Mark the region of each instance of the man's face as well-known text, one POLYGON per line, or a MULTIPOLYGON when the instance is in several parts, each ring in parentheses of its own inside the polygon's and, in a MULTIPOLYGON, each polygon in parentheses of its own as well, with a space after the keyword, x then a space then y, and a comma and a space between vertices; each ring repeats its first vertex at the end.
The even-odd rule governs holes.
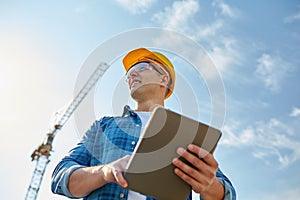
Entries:
POLYGON ((163 79, 165 76, 169 76, 166 73, 160 66, 148 61, 144 61, 134 65, 131 69, 127 72, 126 77, 128 81, 128 85, 132 96, 138 94, 136 95, 141 95, 145 92, 150 92, 160 88, 163 84, 164 86, 163 79))

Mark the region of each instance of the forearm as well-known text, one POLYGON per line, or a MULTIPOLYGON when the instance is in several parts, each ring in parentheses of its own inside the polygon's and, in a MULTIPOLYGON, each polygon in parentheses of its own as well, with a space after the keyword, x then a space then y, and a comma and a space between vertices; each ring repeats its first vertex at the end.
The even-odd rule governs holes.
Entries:
POLYGON ((203 200, 223 200, 224 198, 225 193, 224 191, 224 187, 216 177, 214 181, 212 184, 209 189, 201 193, 201 196, 203 200))
POLYGON ((80 168, 76 170, 70 175, 68 184, 68 188, 71 194, 75 197, 83 197, 87 195, 94 190, 100 187, 101 187, 107 183, 104 178, 103 171, 102 172, 103 165, 99 165, 101 166, 96 166, 90 167, 80 168))

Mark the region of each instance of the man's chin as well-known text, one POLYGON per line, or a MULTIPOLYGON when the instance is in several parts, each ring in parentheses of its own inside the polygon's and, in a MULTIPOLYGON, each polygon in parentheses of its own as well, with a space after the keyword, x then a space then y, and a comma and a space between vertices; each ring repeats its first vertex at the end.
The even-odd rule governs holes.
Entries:
POLYGON ((130 94, 132 97, 136 96, 138 92, 138 88, 132 88, 130 92, 130 94))
POLYGON ((139 87, 135 87, 131 89, 130 94, 133 99, 138 99, 143 92, 142 93, 142 88, 140 85, 139 87))

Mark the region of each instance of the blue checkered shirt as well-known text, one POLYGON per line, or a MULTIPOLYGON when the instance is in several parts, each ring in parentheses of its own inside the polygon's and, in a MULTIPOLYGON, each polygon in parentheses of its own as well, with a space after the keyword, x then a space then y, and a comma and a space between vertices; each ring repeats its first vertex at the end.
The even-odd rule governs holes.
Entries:
MULTIPOLYGON (((135 145, 138 141, 141 130, 141 120, 137 114, 126 105, 122 117, 104 117, 100 120, 95 122, 75 148, 70 151, 68 155, 63 158, 56 167, 52 175, 52 184, 51 186, 52 192, 71 198, 75 198, 69 191, 67 185, 71 173, 77 169, 89 166, 94 166, 109 163, 133 152, 135 145)), ((109 183, 95 190, 82 199, 87 200, 104 200, 127 199, 129 191, 114 183, 109 183)), ((217 177, 224 186, 225 190, 225 199, 231 200, 236 198, 235 190, 227 177, 218 168, 217 177)), ((190 193, 188 200, 192 200, 192 196, 190 193)), ((155 200, 151 197, 147 197, 147 200, 155 200)))

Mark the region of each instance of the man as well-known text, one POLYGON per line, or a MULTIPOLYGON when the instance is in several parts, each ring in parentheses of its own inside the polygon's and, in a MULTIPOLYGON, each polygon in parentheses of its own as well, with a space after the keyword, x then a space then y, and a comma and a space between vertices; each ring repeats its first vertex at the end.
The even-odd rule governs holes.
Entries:
MULTIPOLYGON (((126 105, 122 117, 104 117, 100 120, 96 121, 78 145, 70 151, 68 155, 62 159, 55 169, 52 176, 52 192, 72 198, 81 198, 95 200, 127 199, 136 200, 150 200, 155 198, 145 196, 133 191, 126 190, 127 183, 122 173, 139 138, 140 133, 150 116, 152 110, 157 106, 164 106, 164 100, 172 94, 174 88, 175 78, 175 73, 173 65, 163 54, 143 48, 139 48, 130 52, 124 57, 123 62, 126 72, 126 77, 131 95, 137 104, 137 108, 133 111, 126 105)), ((187 148, 189 151, 181 147, 177 149, 177 153, 188 161, 193 164, 195 168, 193 168, 176 158, 172 161, 175 167, 174 173, 190 185, 194 191, 200 195, 200 199, 235 199, 236 194, 232 185, 228 179, 220 170, 214 156, 197 146, 190 144, 187 148)), ((192 194, 187 198, 192 200, 192 194)))

